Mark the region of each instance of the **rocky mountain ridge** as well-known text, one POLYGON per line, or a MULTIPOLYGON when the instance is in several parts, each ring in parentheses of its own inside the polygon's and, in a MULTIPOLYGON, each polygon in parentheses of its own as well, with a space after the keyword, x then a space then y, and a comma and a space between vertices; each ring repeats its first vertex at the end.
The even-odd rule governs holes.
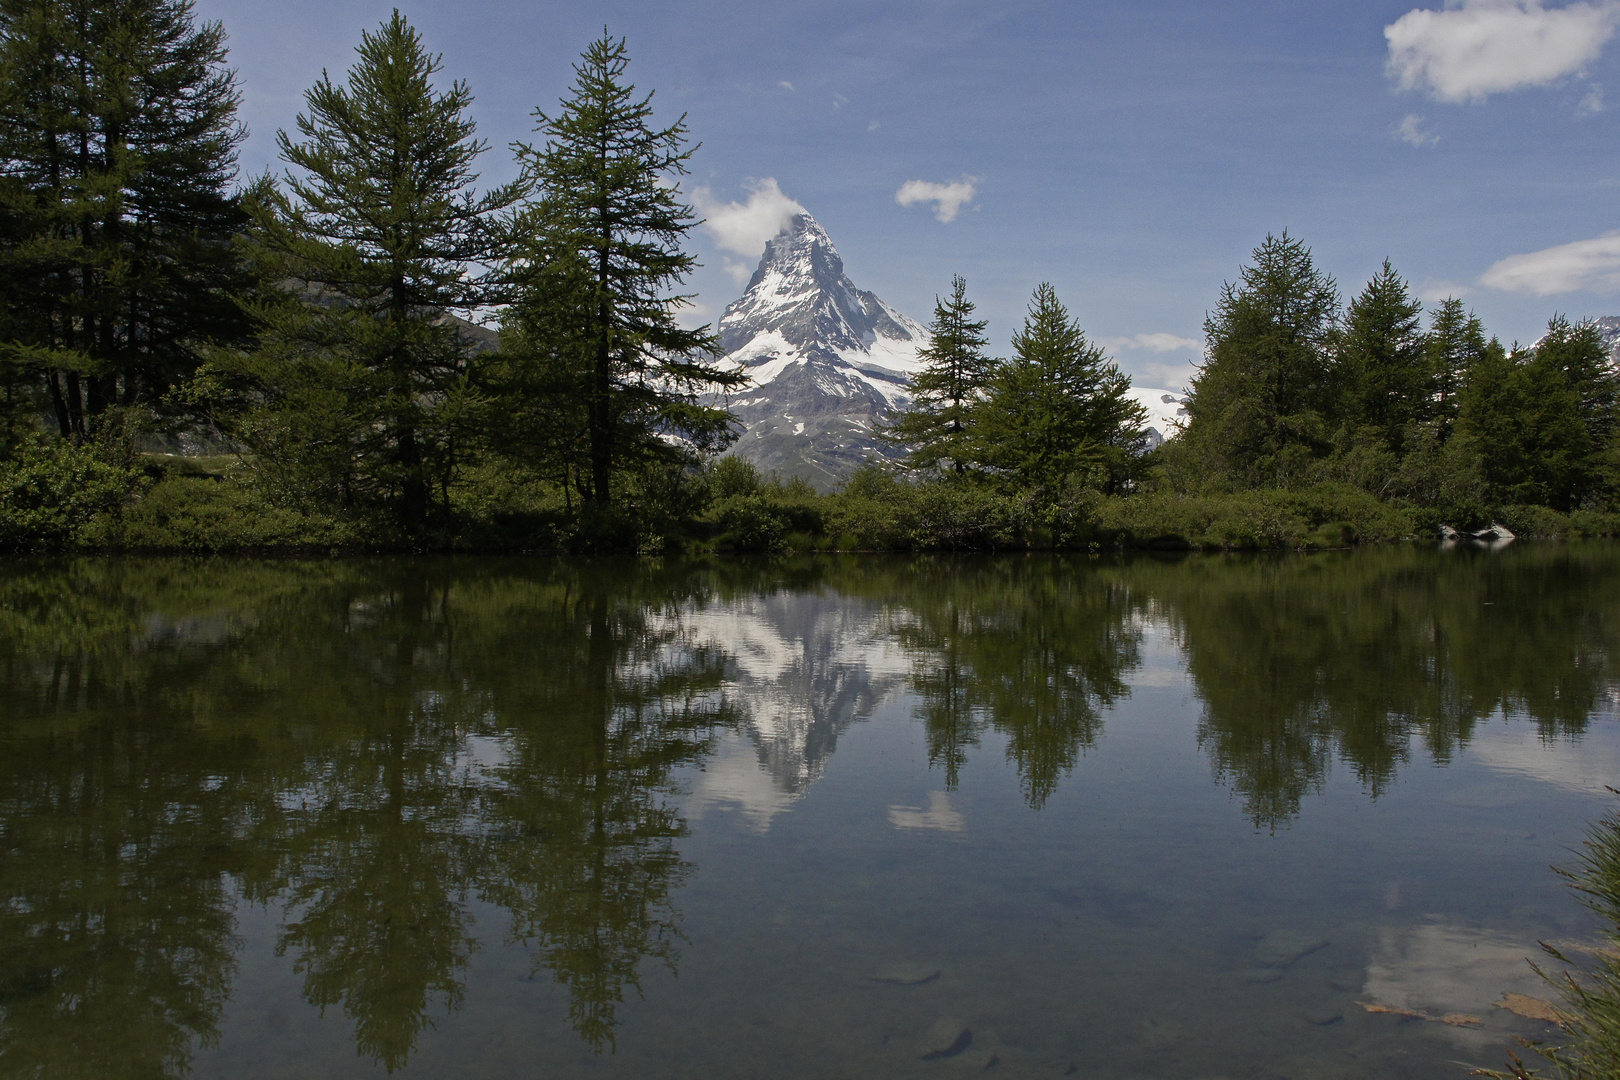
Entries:
MULTIPOLYGON (((909 383, 923 365, 917 354, 929 341, 925 326, 853 284, 829 235, 809 213, 798 213, 768 244, 742 296, 726 307, 717 326, 725 360, 743 367, 753 381, 745 389, 713 399, 736 415, 744 430, 730 452, 784 478, 799 477, 826 491, 872 458, 900 456, 874 434, 892 410, 910 405, 909 383)), ((1132 395, 1148 409, 1154 442, 1170 436, 1182 407, 1181 395, 1154 388, 1135 388, 1132 395)))
POLYGON ((921 365, 916 354, 928 341, 925 328, 869 292, 858 289, 844 271, 842 259, 824 229, 808 214, 798 214, 770 241, 743 295, 726 307, 718 325, 720 345, 729 361, 742 366, 754 383, 722 400, 745 427, 732 452, 769 472, 806 479, 819 488, 828 488, 873 456, 894 453, 875 438, 874 430, 891 409, 909 404, 908 382, 921 365))

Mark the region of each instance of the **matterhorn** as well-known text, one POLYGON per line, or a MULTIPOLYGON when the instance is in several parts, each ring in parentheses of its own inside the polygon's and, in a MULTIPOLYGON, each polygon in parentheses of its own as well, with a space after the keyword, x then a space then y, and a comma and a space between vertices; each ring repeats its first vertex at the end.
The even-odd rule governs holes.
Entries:
POLYGON ((800 477, 825 490, 875 456, 897 453, 874 436, 889 410, 909 405, 908 380, 922 367, 917 353, 929 340, 925 328, 869 292, 859 290, 844 272, 843 262, 827 233, 808 213, 796 213, 769 244, 743 295, 726 308, 718 324, 720 348, 752 377, 752 384, 723 402, 746 428, 731 452, 785 478, 800 477))
MULTIPOLYGON (((750 385, 719 400, 744 427, 730 452, 783 479, 801 477, 820 490, 828 490, 871 459, 902 456, 902 451, 876 437, 891 411, 910 405, 909 381, 923 366, 918 354, 930 339, 925 327, 852 283, 828 234, 809 213, 798 212, 769 243, 743 295, 727 306, 718 324, 719 348, 751 377, 750 385)), ((1152 444, 1172 434, 1184 404, 1179 396, 1158 389, 1136 388, 1131 394, 1148 408, 1152 444)))

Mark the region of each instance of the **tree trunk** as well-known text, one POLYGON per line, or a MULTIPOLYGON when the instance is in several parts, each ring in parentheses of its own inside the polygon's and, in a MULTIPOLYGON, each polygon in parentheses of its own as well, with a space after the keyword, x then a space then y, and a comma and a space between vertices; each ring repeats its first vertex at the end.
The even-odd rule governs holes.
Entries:
POLYGON ((71 417, 64 397, 58 371, 52 370, 46 375, 53 408, 62 438, 67 439, 72 437, 73 433, 71 417))
POLYGON ((416 441, 414 429, 405 426, 399 437, 400 459, 405 472, 401 493, 401 520, 409 532, 419 534, 426 531, 430 498, 429 486, 423 475, 420 451, 416 441))

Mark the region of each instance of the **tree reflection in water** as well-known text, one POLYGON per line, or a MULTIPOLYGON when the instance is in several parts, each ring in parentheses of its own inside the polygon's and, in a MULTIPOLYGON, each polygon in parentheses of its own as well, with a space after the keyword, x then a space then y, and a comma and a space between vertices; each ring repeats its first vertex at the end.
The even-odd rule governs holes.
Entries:
POLYGON ((483 901, 507 913, 506 941, 567 990, 571 1025, 596 1050, 613 1048, 620 1004, 652 964, 675 965, 681 926, 674 895, 693 868, 682 858, 678 778, 749 714, 723 640, 688 625, 692 613, 786 592, 834 607, 852 597, 882 615, 858 623, 913 657, 910 685, 932 762, 952 787, 994 731, 1032 808, 1049 803, 1128 691, 1151 622, 1177 643, 1201 707, 1198 742, 1258 827, 1287 824, 1340 760, 1376 798, 1416 752, 1444 762, 1497 712, 1533 718, 1546 739, 1579 735, 1615 685, 1620 551, 1611 546, 1525 547, 1496 558, 1405 548, 1306 558, 834 560, 664 568, 648 563, 82 561, 0 567, 0 1073, 34 1078, 179 1076, 218 1034, 235 969, 234 906, 245 897, 283 913, 278 949, 299 972, 308 1002, 346 1015, 360 1051, 392 1071, 404 1065, 435 1014, 458 1006, 478 939, 470 908, 483 901))
POLYGON ((1544 739, 1579 735, 1620 678, 1620 561, 1613 546, 1526 546, 1498 557, 1479 552, 1397 548, 1303 558, 1209 558, 1168 565, 1136 563, 1126 570, 1169 616, 1204 712, 1198 736, 1218 775, 1238 793, 1255 825, 1272 829, 1297 817, 1304 795, 1320 789, 1335 758, 1347 764, 1371 796, 1378 797, 1420 743, 1434 762, 1447 762, 1481 721, 1499 713, 1534 720, 1544 739))
POLYGON ((361 1050, 392 1071, 404 1065, 434 1008, 460 1004, 463 971, 473 950, 469 896, 508 908, 512 932, 569 991, 573 1024, 598 1049, 612 1046, 615 1006, 647 957, 674 964, 677 920, 670 895, 686 869, 674 846, 685 827, 674 807, 673 769, 700 760, 731 715, 722 691, 723 656, 685 641, 677 614, 703 579, 633 568, 626 572, 367 563, 268 567, 87 562, 52 568, 15 568, 0 581, 0 660, 5 674, 0 809, 7 904, 0 916, 0 1059, 9 1075, 117 1077, 184 1074, 192 1047, 213 1041, 233 970, 232 880, 243 895, 285 911, 278 952, 292 957, 312 1005, 342 1007, 361 1050))
POLYGON ((897 610, 896 634, 917 659, 912 684, 927 739, 930 763, 943 769, 947 787, 953 790, 969 754, 987 728, 1003 733, 1027 802, 1038 810, 1101 732, 1104 712, 1129 693, 1126 675, 1139 664, 1140 628, 1133 618, 1128 586, 1115 576, 1097 576, 1085 562, 1010 560, 926 561, 907 566, 884 586, 897 610))

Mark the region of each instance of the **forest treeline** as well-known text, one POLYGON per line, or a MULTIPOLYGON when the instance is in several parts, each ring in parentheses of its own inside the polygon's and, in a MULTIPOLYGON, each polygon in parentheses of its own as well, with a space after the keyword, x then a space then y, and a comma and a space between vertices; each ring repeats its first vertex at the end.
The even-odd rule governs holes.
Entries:
POLYGON ((280 172, 244 178, 238 168, 240 97, 220 24, 199 22, 188 0, 0 0, 0 547, 15 549, 729 550, 1091 547, 1124 543, 1205 546, 1338 546, 1499 519, 1520 533, 1610 533, 1617 530, 1616 372, 1596 326, 1554 318, 1536 346, 1504 348, 1457 299, 1425 312, 1389 265, 1347 304, 1296 237, 1267 237, 1207 317, 1207 357, 1191 387, 1185 429, 1154 449, 1127 379, 1045 283, 1037 288, 1008 358, 994 358, 961 277, 937 304, 913 405, 886 429, 899 463, 866 468, 829 495, 723 455, 739 431, 723 402, 747 377, 724 363, 711 330, 686 326, 687 237, 698 221, 679 191, 692 150, 684 117, 664 124, 630 80, 626 43, 604 32, 580 56, 567 97, 535 112, 532 141, 512 144, 512 182, 480 185, 490 151, 469 117, 472 95, 399 13, 363 37, 342 80, 324 74, 278 141, 280 172))

